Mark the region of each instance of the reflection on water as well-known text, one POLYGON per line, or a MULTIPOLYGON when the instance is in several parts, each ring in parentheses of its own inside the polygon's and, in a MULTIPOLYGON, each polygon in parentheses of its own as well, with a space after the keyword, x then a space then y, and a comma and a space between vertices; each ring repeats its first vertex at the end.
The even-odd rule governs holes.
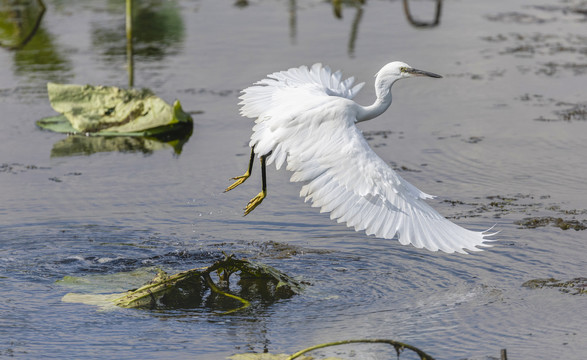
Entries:
POLYGON ((41 0, 2 0, 0 3, 0 46, 12 49, 20 47, 27 43, 34 34, 38 27, 45 11, 45 7, 41 0))
MULTIPOLYGON (((442 0, 421 1, 417 2, 417 11, 412 10, 409 5, 409 0, 403 0, 403 7, 406 18, 412 26, 420 28, 432 28, 438 26, 440 22, 442 0), (433 9, 432 21, 419 20, 413 13, 419 14, 422 13, 428 14, 433 9)), ((349 57, 354 58, 356 43, 358 37, 360 24, 363 16, 364 10, 365 0, 330 0, 332 7, 334 17, 338 19, 343 19, 344 9, 347 8, 354 10, 354 14, 347 43, 347 52, 349 57)), ((289 20, 289 28, 290 40, 292 44, 296 44, 298 31, 297 11, 298 7, 297 0, 289 0, 288 6, 289 20)), ((237 0, 234 6, 244 8, 250 5, 248 1, 244 0, 237 0)))
MULTIPOLYGON (((46 30, 41 21, 45 10, 42 1, 24 0, 11 1, 3 0, 0 4, 0 46, 15 49, 13 58, 16 75, 26 78, 29 83, 43 84, 47 82, 67 83, 73 76, 70 60, 64 55, 65 51, 56 42, 51 33, 46 30)), ((184 26, 180 8, 176 2, 160 0, 135 2, 133 14, 133 53, 142 61, 158 62, 170 55, 176 54, 182 49, 180 45, 184 37, 184 26)), ((112 16, 108 21, 93 22, 92 44, 104 54, 103 60, 107 63, 118 62, 126 56, 125 21, 123 17, 112 16)), ((104 10, 113 15, 117 15, 124 11, 124 5, 117 1, 108 1, 104 10)), ((54 10, 68 13, 70 5, 58 3, 54 10)), ((102 11, 101 4, 89 5, 92 11, 102 11)))
MULTIPOLYGON (((151 0, 147 1, 135 1, 133 7, 133 54, 142 61, 158 62, 164 60, 168 56, 176 54, 180 51, 182 42, 184 38, 184 26, 181 9, 176 2, 160 0, 151 0)), ((116 62, 124 59, 126 54, 125 21, 124 17, 113 16, 106 22, 93 22, 92 44, 103 53, 106 63, 116 62)), ((122 13, 124 9, 122 2, 111 0, 106 11, 114 15, 122 13)))
POLYGON ((191 135, 191 131, 188 133, 176 134, 176 136, 161 138, 129 136, 116 136, 112 137, 104 136, 93 136, 71 135, 66 138, 55 143, 51 151, 51 157, 58 157, 82 155, 89 155, 102 152, 139 152, 145 154, 150 154, 157 150, 172 148, 175 155, 181 154, 183 146, 189 139, 191 135))
POLYGON ((419 20, 412 16, 412 12, 409 5, 410 0, 403 0, 404 12, 409 23, 415 27, 426 28, 435 27, 439 25, 442 5, 442 0, 434 0, 435 3, 433 19, 429 21, 419 20))
POLYGON ((334 16, 340 20, 343 16, 343 6, 348 7, 352 6, 358 9, 362 9, 362 5, 366 2, 363 0, 332 0, 332 4, 334 16))
POLYGON ((62 50, 55 43, 51 34, 45 30, 42 23, 34 37, 24 46, 14 51, 14 56, 15 74, 27 78, 31 81, 40 82, 39 80, 46 81, 65 82, 72 77, 71 70, 72 65, 69 59, 63 55, 62 50))
POLYGON ((343 15, 343 5, 347 7, 351 7, 355 8, 355 14, 353 18, 352 24, 347 47, 349 57, 354 57, 355 48, 355 44, 358 36, 358 31, 359 27, 363 14, 363 7, 362 5, 366 2, 363 0, 332 0, 333 11, 336 18, 342 19, 343 15))
POLYGON ((51 81, 64 82, 71 77, 71 63, 63 54, 63 50, 56 45, 52 35, 46 30, 41 20, 45 11, 44 5, 39 1, 3 1, 0 10, 0 45, 13 49, 14 74, 25 79, 27 83, 41 83, 51 81))

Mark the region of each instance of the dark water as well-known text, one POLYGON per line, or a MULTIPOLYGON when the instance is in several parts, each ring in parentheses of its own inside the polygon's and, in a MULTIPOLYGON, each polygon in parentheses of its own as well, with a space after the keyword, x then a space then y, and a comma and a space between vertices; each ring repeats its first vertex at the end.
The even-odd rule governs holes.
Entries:
MULTIPOLYGON (((401 1, 369 1, 361 8, 345 1, 338 20, 330 3, 321 1, 263 1, 238 6, 230 1, 148 1, 136 6, 135 86, 149 88, 169 102, 179 98, 185 110, 194 112, 195 131, 178 156, 170 146, 150 145, 119 152, 103 149, 90 155, 68 152, 65 136, 38 130, 34 121, 54 114, 47 101, 46 81, 127 86, 123 3, 112 1, 49 1, 36 35, 23 48, 0 48, 0 249, 0 356, 27 358, 173 358, 221 359, 244 351, 290 353, 317 343, 356 338, 389 338, 412 344, 440 359, 491 359, 504 347, 512 359, 582 359, 587 352, 585 295, 570 295, 555 289, 529 289, 521 285, 528 280, 552 277, 563 281, 586 276, 587 233, 548 225, 535 228, 521 226, 525 218, 550 217, 585 224, 587 217, 586 166, 587 136, 587 66, 586 7, 584 2, 444 1, 438 26, 420 28, 409 23, 401 1), (222 193, 230 177, 241 174, 246 165, 251 122, 238 116, 238 91, 268 73, 320 61, 368 83, 356 100, 364 105, 373 101, 372 76, 383 64, 396 59, 445 76, 444 80, 411 80, 394 85, 394 103, 386 114, 362 126, 374 149, 415 186, 439 197, 431 202, 440 212, 469 228, 482 230, 497 224, 500 240, 492 250, 468 256, 433 253, 365 236, 334 222, 298 198, 299 186, 288 182, 288 172, 269 170, 269 198, 246 219, 240 210, 261 186, 258 176, 228 194, 222 193), (71 289, 55 283, 65 276, 105 275, 157 266, 172 272, 211 264, 223 251, 262 261, 313 284, 301 296, 227 316, 209 310, 171 311, 101 310, 94 306, 61 302, 71 289)), ((435 2, 410 2, 414 19, 425 22, 434 18, 435 2)), ((391 358, 385 348, 363 346, 355 358, 391 358)), ((125 283, 112 283, 113 292, 125 290, 125 283)))

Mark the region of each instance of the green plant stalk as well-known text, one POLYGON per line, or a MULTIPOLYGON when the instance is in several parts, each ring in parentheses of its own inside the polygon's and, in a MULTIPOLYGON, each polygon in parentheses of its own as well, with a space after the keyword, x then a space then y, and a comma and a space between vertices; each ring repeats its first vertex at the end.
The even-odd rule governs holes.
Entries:
POLYGON ((241 307, 222 313, 224 314, 228 314, 239 311, 248 307, 252 304, 251 303, 245 299, 229 293, 225 292, 218 288, 211 278, 209 274, 210 273, 206 273, 202 274, 211 290, 219 294, 235 299, 239 301, 243 304, 241 307))
POLYGON ((386 339, 352 339, 350 340, 346 340, 320 344, 304 349, 293 354, 289 356, 286 360, 292 360, 306 353, 314 350, 332 346, 344 345, 354 343, 383 343, 391 345, 394 347, 398 355, 405 349, 408 349, 413 351, 420 356, 420 360, 434 360, 434 358, 415 347, 408 344, 403 343, 392 340, 386 339))
POLYGON ((133 52, 132 25, 132 18, 133 0, 126 0, 126 34, 127 44, 126 48, 127 52, 127 62, 128 72, 129 88, 132 88, 134 85, 134 75, 133 52))

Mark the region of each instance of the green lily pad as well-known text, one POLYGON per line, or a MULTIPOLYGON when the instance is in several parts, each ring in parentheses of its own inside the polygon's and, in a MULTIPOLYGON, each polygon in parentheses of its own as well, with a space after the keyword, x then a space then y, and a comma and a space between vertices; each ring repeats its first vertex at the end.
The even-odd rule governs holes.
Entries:
POLYGON ((152 279, 158 273, 158 269, 154 267, 146 267, 127 272, 122 272, 110 274, 94 274, 80 277, 70 276, 65 276, 61 279, 54 282, 61 286, 90 293, 106 293, 119 292, 124 293, 130 287, 137 287, 152 279))
POLYGON ((37 121, 37 125, 44 129, 60 133, 108 136, 161 136, 171 132, 176 132, 184 130, 191 133, 193 121, 190 115, 184 112, 179 101, 175 101, 172 106, 156 96, 149 90, 125 89, 109 86, 76 85, 48 83, 47 88, 51 106, 62 115, 49 117, 37 121))

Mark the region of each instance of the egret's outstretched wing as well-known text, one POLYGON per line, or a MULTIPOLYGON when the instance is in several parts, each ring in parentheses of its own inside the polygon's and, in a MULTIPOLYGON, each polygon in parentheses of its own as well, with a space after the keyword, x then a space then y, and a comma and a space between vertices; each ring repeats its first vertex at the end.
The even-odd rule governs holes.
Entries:
POLYGON ((276 101, 275 94, 281 90, 301 88, 313 90, 312 96, 337 96, 352 99, 358 92, 363 87, 364 83, 359 83, 353 87, 354 77, 342 80, 342 71, 332 72, 330 68, 319 63, 315 63, 311 68, 304 66, 274 73, 267 75, 267 78, 257 82, 252 86, 243 90, 243 94, 240 98, 242 101, 241 115, 253 118, 257 118, 268 109, 282 105, 276 101))
POLYGON ((333 219, 381 238, 392 238, 397 235, 401 244, 412 244, 419 248, 424 247, 433 251, 460 252, 481 250, 476 246, 489 246, 483 243, 490 234, 467 230, 444 218, 423 200, 433 197, 422 192, 399 176, 371 149, 355 124, 358 106, 349 99, 356 93, 347 81, 340 81, 340 75, 331 74, 329 69, 316 65, 310 69, 303 67, 269 75, 269 79, 265 79, 244 91, 241 111, 243 115, 256 118, 250 144, 260 156, 272 153, 267 159, 268 164, 275 161, 278 168, 287 160, 287 169, 294 172, 290 181, 307 182, 302 188, 300 195, 313 202, 312 206, 321 208, 321 212, 330 212, 333 219))
POLYGON ((243 90, 240 99, 241 115, 255 119, 256 124, 253 129, 250 146, 255 146, 255 152, 259 156, 274 152, 267 160, 269 165, 275 160, 278 170, 285 161, 286 152, 281 150, 280 143, 299 127, 303 127, 307 124, 298 121, 297 117, 310 109, 321 106, 330 99, 352 99, 364 85, 364 82, 353 86, 354 80, 353 76, 342 81, 342 75, 340 71, 332 72, 329 67, 317 63, 310 68, 303 66, 269 74, 266 78, 243 90))
POLYGON ((483 238, 490 235, 467 230, 444 218, 423 200, 433 197, 422 192, 399 176, 378 156, 372 150, 356 126, 338 127, 325 123, 319 130, 321 140, 318 146, 314 145, 309 135, 290 140, 292 144, 296 143, 296 149, 291 149, 287 158, 288 170, 294 171, 291 180, 308 182, 302 188, 300 195, 311 201, 313 207, 320 207, 322 212, 331 212, 331 218, 360 230, 365 230, 367 234, 382 238, 392 238, 397 235, 403 245, 410 243, 419 248, 424 247, 433 251, 441 250, 448 253, 480 250, 477 246, 486 246, 483 238))

